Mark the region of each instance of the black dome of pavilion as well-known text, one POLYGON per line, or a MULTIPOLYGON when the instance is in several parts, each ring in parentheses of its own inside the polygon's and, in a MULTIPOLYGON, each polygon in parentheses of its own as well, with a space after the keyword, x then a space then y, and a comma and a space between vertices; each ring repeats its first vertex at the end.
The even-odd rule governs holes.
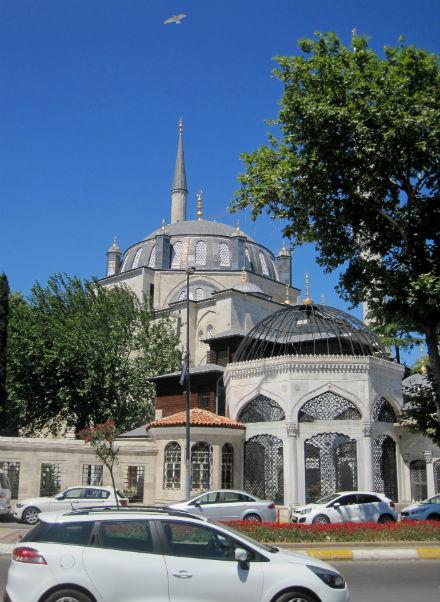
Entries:
POLYGON ((303 304, 286 307, 268 316, 259 322, 245 337, 237 350, 234 361, 239 362, 286 355, 332 355, 373 356, 385 359, 389 359, 387 352, 376 336, 361 321, 345 312, 325 305, 303 304))

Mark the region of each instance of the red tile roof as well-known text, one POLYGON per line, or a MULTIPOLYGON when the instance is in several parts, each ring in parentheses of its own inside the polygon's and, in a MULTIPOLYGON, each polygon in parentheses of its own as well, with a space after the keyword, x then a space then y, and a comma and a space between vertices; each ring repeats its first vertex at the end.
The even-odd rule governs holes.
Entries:
MULTIPOLYGON (((190 410, 190 425, 193 426, 217 427, 241 429, 246 427, 245 425, 227 417, 217 415, 209 411, 197 408, 195 408, 190 410)), ((186 411, 182 411, 175 414, 158 419, 147 425, 147 429, 151 428, 171 426, 184 426, 186 423, 186 411)))

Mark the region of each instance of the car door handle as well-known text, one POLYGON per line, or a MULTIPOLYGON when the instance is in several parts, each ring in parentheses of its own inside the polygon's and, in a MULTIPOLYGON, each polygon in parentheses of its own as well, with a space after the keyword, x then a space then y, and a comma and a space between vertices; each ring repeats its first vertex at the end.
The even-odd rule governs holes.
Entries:
POLYGON ((180 570, 182 571, 174 572, 172 573, 174 577, 185 579, 191 578, 192 576, 192 574, 184 570, 180 570))

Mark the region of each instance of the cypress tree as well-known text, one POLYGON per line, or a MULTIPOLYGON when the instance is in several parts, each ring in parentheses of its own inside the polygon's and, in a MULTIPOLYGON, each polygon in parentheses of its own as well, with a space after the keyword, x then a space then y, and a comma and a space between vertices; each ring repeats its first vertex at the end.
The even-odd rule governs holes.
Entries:
POLYGON ((6 380, 7 358, 7 335, 8 327, 9 305, 9 295, 10 291, 7 277, 4 273, 0 275, 0 433, 4 433, 7 428, 6 421, 6 405, 7 401, 6 380))

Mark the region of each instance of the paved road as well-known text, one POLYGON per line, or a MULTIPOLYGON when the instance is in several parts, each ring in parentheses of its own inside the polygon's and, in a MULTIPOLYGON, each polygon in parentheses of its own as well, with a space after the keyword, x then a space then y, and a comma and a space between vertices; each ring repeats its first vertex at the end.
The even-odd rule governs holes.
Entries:
MULTIPOLYGON (((366 561, 333 563, 344 575, 349 583, 351 592, 351 602, 412 602, 416 600, 420 602, 440 602, 440 561, 416 560, 418 561, 404 561, 374 562, 366 561)), ((0 601, 4 590, 7 570, 9 563, 9 556, 0 555, 0 601)))

